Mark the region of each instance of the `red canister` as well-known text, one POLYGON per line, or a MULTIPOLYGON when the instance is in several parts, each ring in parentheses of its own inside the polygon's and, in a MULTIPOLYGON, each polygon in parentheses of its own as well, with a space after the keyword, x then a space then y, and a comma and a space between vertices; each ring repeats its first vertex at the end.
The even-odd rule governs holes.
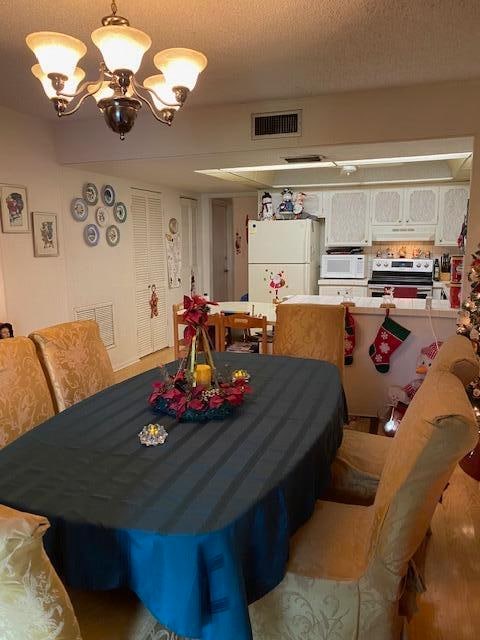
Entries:
POLYGON ((463 269, 464 256, 451 256, 451 283, 461 283, 462 279, 463 269))
POLYGON ((450 287, 450 304, 451 308, 456 308, 454 309, 460 308, 460 302, 461 284, 452 284, 451 282, 450 287))

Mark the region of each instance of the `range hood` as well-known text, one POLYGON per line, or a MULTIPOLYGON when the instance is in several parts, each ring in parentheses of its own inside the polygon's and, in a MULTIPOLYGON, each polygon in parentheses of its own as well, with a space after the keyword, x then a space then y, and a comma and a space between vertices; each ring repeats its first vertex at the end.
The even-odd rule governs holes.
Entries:
POLYGON ((419 225, 411 226, 405 225, 379 226, 372 226, 372 241, 393 241, 412 240, 433 241, 435 238, 435 225, 419 225))

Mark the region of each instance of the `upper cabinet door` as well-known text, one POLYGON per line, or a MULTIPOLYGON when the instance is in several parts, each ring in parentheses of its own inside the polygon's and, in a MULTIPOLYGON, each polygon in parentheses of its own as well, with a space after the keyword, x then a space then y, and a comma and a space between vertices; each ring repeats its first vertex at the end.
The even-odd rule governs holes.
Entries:
POLYGON ((326 222, 326 246, 365 246, 371 244, 370 209, 370 192, 365 190, 326 191, 324 198, 326 222))
POLYGON ((469 186, 456 186, 450 185, 440 188, 439 219, 437 229, 435 244, 451 246, 456 245, 462 226, 467 209, 469 196, 469 186))
POLYGON ((438 199, 439 187, 417 187, 406 189, 406 201, 404 221, 407 225, 421 224, 422 225, 429 224, 436 225, 438 217, 438 199))
POLYGON ((372 225, 398 225, 403 223, 404 195, 404 190, 400 189, 384 189, 380 190, 372 190, 371 195, 372 219, 372 225))

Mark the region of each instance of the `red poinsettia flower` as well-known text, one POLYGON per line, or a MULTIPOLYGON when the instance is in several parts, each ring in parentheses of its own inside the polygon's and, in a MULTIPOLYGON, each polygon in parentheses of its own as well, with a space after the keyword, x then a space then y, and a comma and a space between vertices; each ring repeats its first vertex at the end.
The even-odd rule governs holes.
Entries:
POLYGON ((204 403, 201 399, 197 398, 193 398, 188 404, 188 407, 192 409, 197 411, 201 411, 205 408, 204 403))
POLYGON ((224 404, 224 398, 219 395, 214 395, 210 397, 209 402, 209 408, 214 409, 218 408, 224 404))

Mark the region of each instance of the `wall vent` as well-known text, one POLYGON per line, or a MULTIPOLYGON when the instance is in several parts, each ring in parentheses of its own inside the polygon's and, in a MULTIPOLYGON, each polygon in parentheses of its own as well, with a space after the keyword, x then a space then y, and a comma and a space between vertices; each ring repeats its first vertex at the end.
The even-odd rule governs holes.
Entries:
POLYGON ((99 326, 100 336, 104 344, 107 349, 115 347, 114 317, 113 308, 113 303, 103 303, 96 305, 83 307, 74 309, 75 320, 95 320, 99 326))
POLYGON ((293 110, 295 111, 283 112, 259 113, 254 113, 251 118, 252 132, 252 139, 258 139, 274 137, 297 137, 301 136, 302 120, 302 110, 293 110))

